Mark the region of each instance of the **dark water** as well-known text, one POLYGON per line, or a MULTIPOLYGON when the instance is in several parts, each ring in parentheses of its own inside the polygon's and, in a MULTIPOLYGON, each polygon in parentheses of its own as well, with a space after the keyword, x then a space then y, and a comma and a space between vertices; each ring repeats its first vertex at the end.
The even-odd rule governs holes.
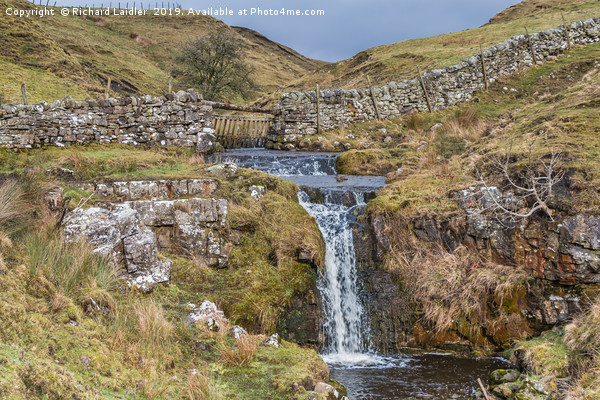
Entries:
POLYGON ((346 386, 349 396, 352 400, 373 399, 381 400, 402 399, 474 399, 478 387, 477 378, 481 378, 485 385, 491 372, 496 369, 510 367, 509 363, 499 358, 492 358, 472 359, 440 354, 423 354, 417 355, 386 357, 378 357, 378 362, 372 363, 357 364, 329 362, 331 377, 346 386))
MULTIPOLYGON (((471 359, 441 354, 402 355, 388 357, 360 353, 365 350, 358 347, 340 345, 322 358, 329 364, 332 378, 345 385, 352 400, 371 399, 383 400, 400 399, 473 399, 478 388, 477 377, 485 383, 493 370, 510 366, 507 362, 499 358, 471 359)), ((385 185, 385 178, 374 176, 344 176, 340 180, 335 168, 336 153, 319 153, 285 152, 260 149, 243 149, 224 152, 221 161, 236 162, 240 167, 257 169, 296 182, 302 190, 309 191, 305 187, 318 188, 325 200, 321 204, 311 203, 311 198, 301 191, 300 201, 306 209, 329 223, 319 223, 325 238, 329 231, 343 233, 348 231, 344 218, 327 218, 343 205, 350 207, 361 202, 348 202, 345 193, 357 198, 364 198, 366 194, 372 192, 385 185)), ((333 271, 339 282, 335 285, 321 285, 322 299, 339 298, 343 302, 336 307, 325 307, 324 312, 333 313, 326 321, 336 321, 338 328, 351 316, 360 319, 360 304, 347 304, 348 300, 356 297, 357 284, 339 271, 345 271, 354 274, 352 258, 344 251, 352 241, 349 234, 345 240, 334 240, 330 238, 329 247, 335 243, 347 245, 336 247, 331 253, 337 256, 331 258, 332 265, 328 264, 327 271, 333 271), (340 296, 326 296, 329 291, 340 296), (333 315, 336 308, 343 315, 333 315), (337 257, 343 253, 348 257, 337 257)), ((354 342, 363 337, 368 338, 368 332, 355 332, 361 324, 348 324, 345 329, 330 329, 329 336, 343 335, 341 343, 354 342), (355 336, 357 340, 349 340, 355 336)))

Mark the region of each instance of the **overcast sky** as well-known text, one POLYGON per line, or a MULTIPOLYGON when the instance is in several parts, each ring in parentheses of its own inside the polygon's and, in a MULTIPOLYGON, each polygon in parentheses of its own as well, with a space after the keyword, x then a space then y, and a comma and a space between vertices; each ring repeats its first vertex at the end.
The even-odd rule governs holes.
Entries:
POLYGON ((229 16, 220 18, 230 25, 237 25, 251 28, 274 40, 290 47, 309 57, 330 61, 342 60, 370 47, 397 42, 408 39, 425 37, 477 27, 484 24, 499 11, 519 2, 518 0, 267 0, 180 0, 184 7, 203 8, 213 6, 227 6, 235 10, 257 8, 320 9, 325 11, 325 16, 297 16, 291 17, 269 16, 229 16))
MULTIPOLYGON (((169 1, 181 5, 183 9, 208 10, 211 6, 214 10, 223 7, 233 10, 235 15, 216 17, 231 25, 244 26, 255 30, 275 41, 288 46, 309 57, 329 61, 336 61, 348 58, 357 53, 368 48, 414 38, 420 38, 477 27, 484 24, 499 11, 519 2, 519 0, 158 0, 159 7, 164 1, 165 8, 169 1), (267 10, 318 10, 324 11, 325 16, 299 16, 249 15, 252 9, 267 10), (247 15, 236 15, 243 9, 247 10, 247 15)), ((58 5, 108 4, 111 0, 57 0, 58 5)), ((139 0, 112 0, 112 5, 120 1, 123 7, 127 1, 131 7, 134 1, 139 5, 139 0)), ((146 5, 149 1, 153 6, 157 0, 142 0, 146 5)))

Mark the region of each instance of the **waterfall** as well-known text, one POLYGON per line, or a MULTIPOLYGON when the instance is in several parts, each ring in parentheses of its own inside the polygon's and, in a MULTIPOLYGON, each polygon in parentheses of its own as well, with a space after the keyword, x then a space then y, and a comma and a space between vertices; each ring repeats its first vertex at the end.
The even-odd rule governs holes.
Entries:
POLYGON ((315 218, 323 236, 326 246, 325 265, 319 276, 317 284, 322 299, 324 319, 323 323, 324 341, 322 348, 323 357, 328 363, 363 362, 371 358, 365 354, 369 349, 368 324, 358 293, 356 260, 351 223, 357 207, 365 206, 365 192, 371 192, 384 185, 385 177, 347 176, 341 182, 336 179, 335 159, 337 154, 325 153, 279 152, 263 151, 239 151, 229 151, 227 155, 241 167, 258 169, 296 182, 301 187, 316 188, 324 199, 320 198, 319 202, 311 202, 309 194, 301 189, 298 194, 300 204, 315 218))
MULTIPOLYGON (((324 270, 319 274, 318 287, 321 294, 324 310, 324 321, 323 326, 325 341, 323 345, 323 353, 339 360, 354 358, 367 350, 366 341, 366 332, 363 308, 358 295, 356 261, 350 215, 356 206, 349 207, 331 202, 332 196, 326 196, 324 203, 320 204, 311 203, 308 195, 302 189, 298 195, 300 203, 316 220, 324 239, 326 246, 325 263, 324 270)), ((364 199, 362 193, 354 192, 357 205, 364 205, 364 199)))

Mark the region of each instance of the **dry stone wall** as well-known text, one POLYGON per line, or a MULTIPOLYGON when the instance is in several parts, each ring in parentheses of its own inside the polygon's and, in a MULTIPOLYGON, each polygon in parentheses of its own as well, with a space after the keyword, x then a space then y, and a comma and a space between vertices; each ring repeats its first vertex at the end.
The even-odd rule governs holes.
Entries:
MULTIPOLYGON (((427 89, 433 109, 442 109, 473 98, 474 93, 484 88, 484 78, 480 55, 476 55, 458 64, 442 69, 434 70, 423 74, 423 81, 427 89)), ((286 144, 291 144, 303 136, 317 133, 316 91, 284 93, 276 109, 276 119, 270 135, 271 146, 286 148, 286 144)), ((321 128, 325 130, 335 128, 341 123, 361 122, 378 118, 376 113, 369 87, 356 90, 337 89, 320 91, 320 106, 321 128)), ((398 117, 413 112, 429 110, 420 80, 416 79, 399 82, 391 82, 381 87, 373 89, 381 116, 385 119, 398 117)), ((492 82, 501 77, 535 64, 526 35, 520 35, 507 40, 483 51, 488 80, 492 82)), ((530 35, 535 58, 538 63, 554 60, 568 48, 566 32, 563 26, 530 35)), ((596 18, 570 24, 569 34, 571 43, 580 45, 594 43, 600 41, 600 18, 596 18)))
POLYGON ((119 143, 135 145, 169 145, 194 148, 203 153, 211 151, 215 138, 212 123, 213 110, 211 106, 204 104, 200 95, 193 91, 181 91, 176 93, 158 97, 149 96, 112 98, 104 100, 95 100, 75 101, 69 97, 51 103, 43 102, 33 105, 7 104, 0 106, 0 146, 12 149, 33 148, 45 146, 61 146, 80 145, 90 143, 119 143))

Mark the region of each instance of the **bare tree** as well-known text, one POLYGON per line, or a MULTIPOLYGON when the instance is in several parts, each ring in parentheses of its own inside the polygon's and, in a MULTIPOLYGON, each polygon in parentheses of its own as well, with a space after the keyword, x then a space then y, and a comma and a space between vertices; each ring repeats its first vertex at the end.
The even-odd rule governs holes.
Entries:
POLYGON ((522 179, 517 180, 511 175, 510 171, 512 154, 510 145, 505 155, 494 159, 493 163, 501 177, 507 184, 498 190, 501 194, 494 193, 495 186, 489 186, 480 171, 477 170, 478 182, 481 186, 480 193, 484 205, 480 210, 481 212, 489 210, 513 222, 517 222, 532 216, 540 210, 553 220, 553 211, 548 204, 552 197, 556 186, 564 178, 564 170, 559 170, 558 165, 562 159, 562 152, 553 150, 548 154, 534 160, 531 155, 534 142, 529 148, 528 161, 522 179))
POLYGON ((229 96, 240 95, 245 96, 254 84, 252 77, 253 67, 244 61, 245 57, 239 40, 224 28, 200 38, 189 42, 180 49, 180 54, 175 58, 178 68, 174 71, 175 75, 181 76, 183 81, 189 85, 197 88, 207 100, 222 100, 229 96))

